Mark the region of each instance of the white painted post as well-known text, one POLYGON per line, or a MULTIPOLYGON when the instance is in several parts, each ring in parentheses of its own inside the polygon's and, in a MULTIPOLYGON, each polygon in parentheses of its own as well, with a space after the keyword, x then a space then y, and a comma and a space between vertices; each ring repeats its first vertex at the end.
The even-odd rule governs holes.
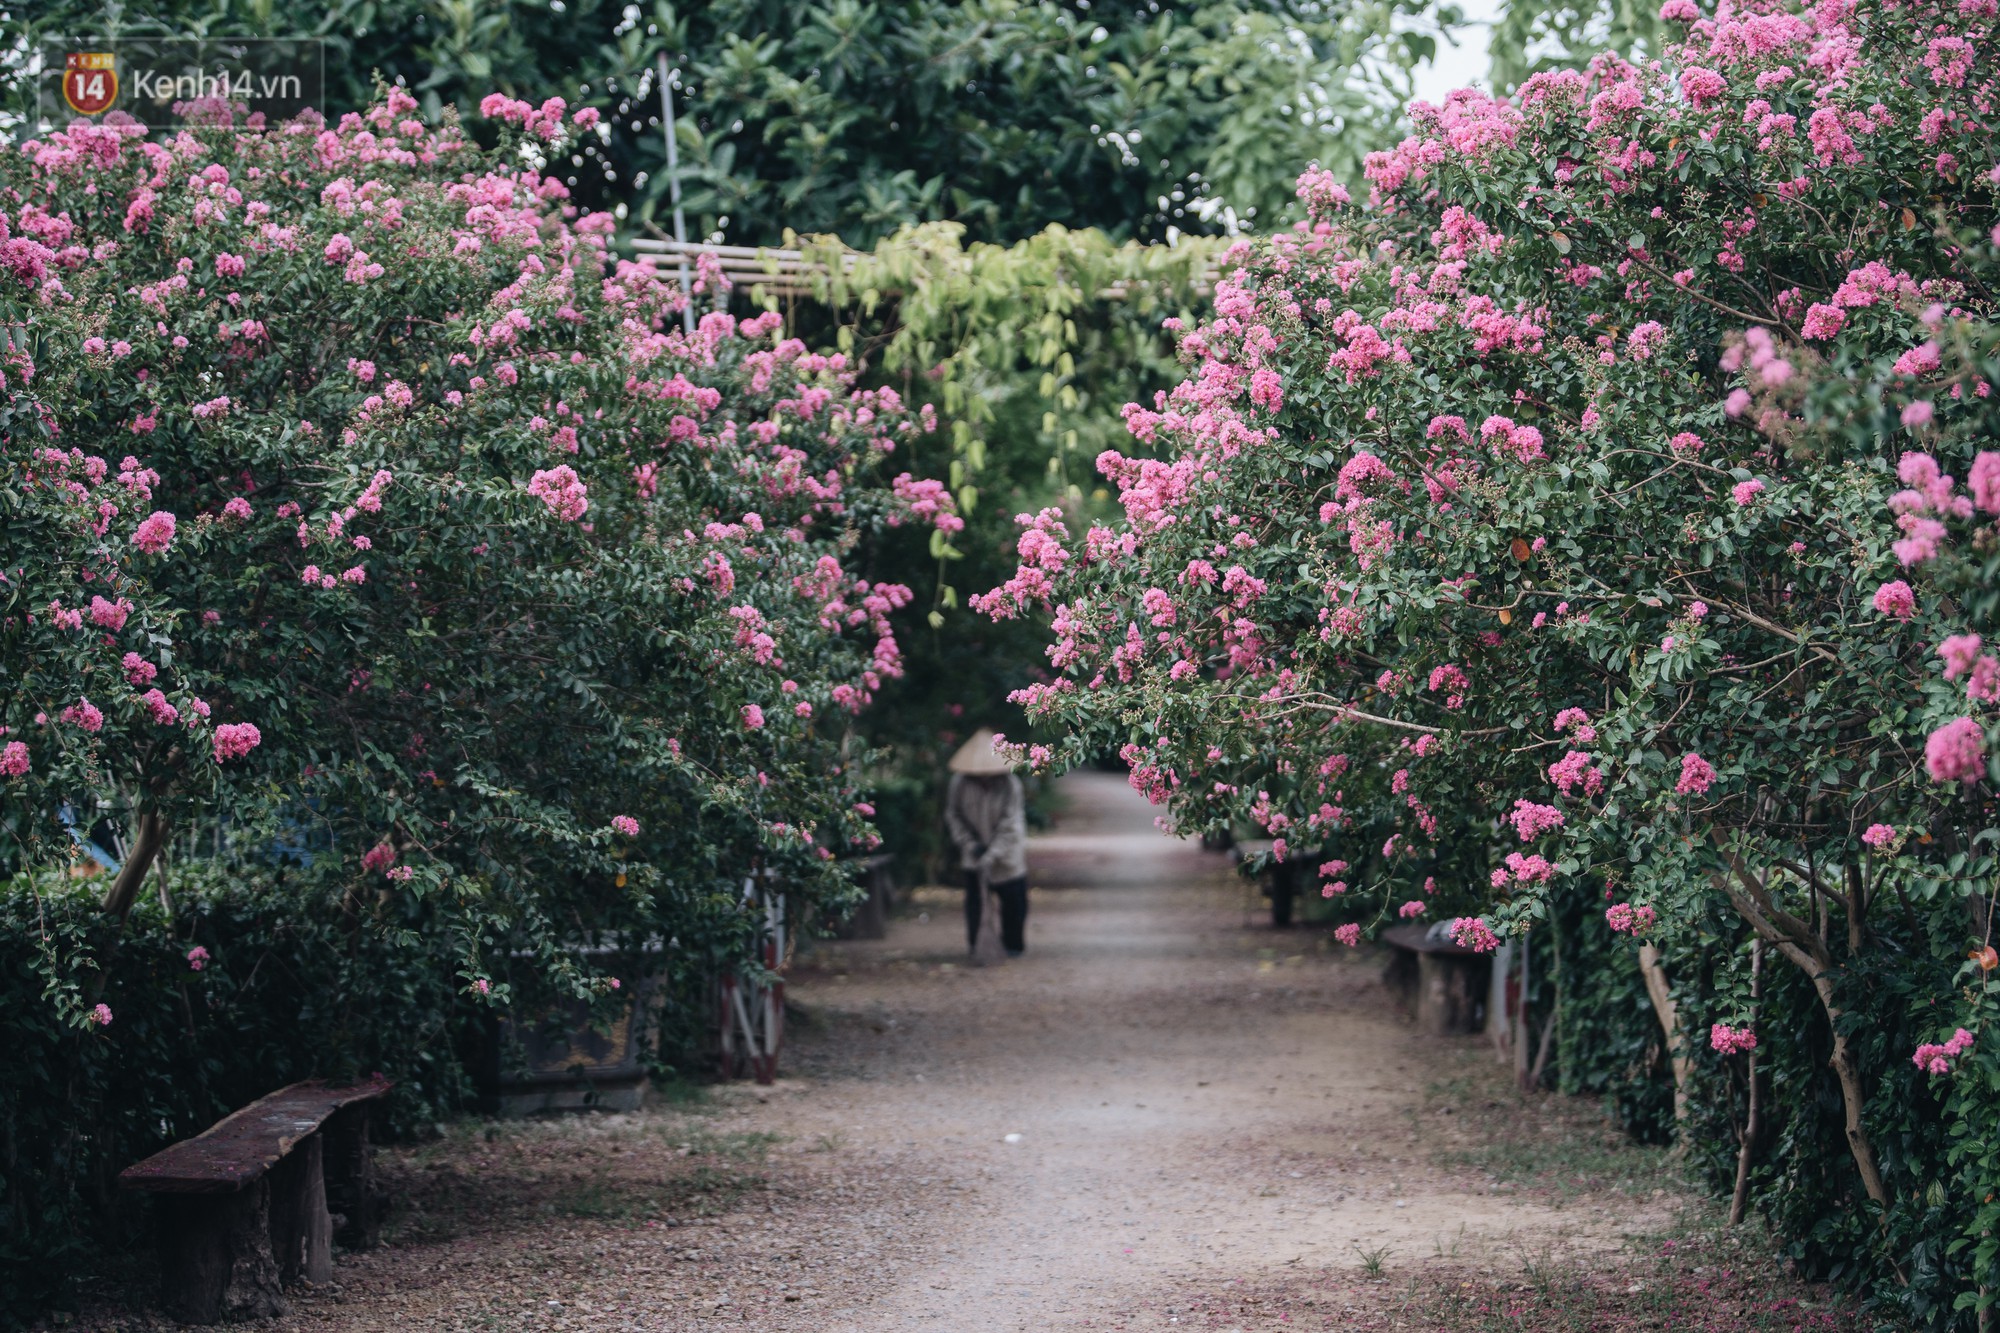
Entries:
MULTIPOLYGON (((687 238, 679 173, 672 80, 678 71, 670 72, 663 52, 658 56, 657 75, 660 85, 669 197, 671 206, 674 239, 685 246, 687 238)), ((683 309, 684 330, 691 333, 695 326, 691 288, 691 275, 684 252, 680 257, 679 274, 686 302, 683 309)))

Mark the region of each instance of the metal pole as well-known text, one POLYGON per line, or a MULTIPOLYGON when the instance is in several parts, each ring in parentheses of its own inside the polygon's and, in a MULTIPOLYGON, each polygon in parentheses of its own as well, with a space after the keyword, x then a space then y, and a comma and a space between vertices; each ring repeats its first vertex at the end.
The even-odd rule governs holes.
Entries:
MULTIPOLYGON (((673 234, 676 242, 685 245, 687 238, 679 173, 674 104, 670 72, 663 52, 658 55, 657 68, 662 108, 669 198, 672 211, 673 234)), ((692 302, 691 277, 685 253, 681 253, 679 273, 685 299, 683 311, 684 330, 691 333, 695 326, 692 302)))

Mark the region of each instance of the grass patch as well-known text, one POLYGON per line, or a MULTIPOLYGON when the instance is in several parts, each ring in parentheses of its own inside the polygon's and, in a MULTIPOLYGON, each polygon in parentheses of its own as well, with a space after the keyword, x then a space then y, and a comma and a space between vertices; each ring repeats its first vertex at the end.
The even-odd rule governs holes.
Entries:
POLYGON ((1634 1143, 1621 1132, 1595 1102, 1548 1093, 1523 1095, 1514 1090, 1508 1075, 1497 1067, 1491 1072, 1482 1071, 1428 1084, 1419 1112, 1422 1137, 1435 1144, 1434 1159, 1443 1167, 1481 1174, 1492 1182, 1531 1191, 1559 1204, 1594 1194, 1650 1195, 1664 1183, 1679 1183, 1679 1171, 1666 1148, 1634 1143))
POLYGON ((764 1176, 703 1165, 660 1183, 634 1182, 601 1177, 588 1180, 545 1204, 545 1211, 583 1219, 623 1221, 664 1218, 715 1217, 727 1212, 743 1197, 762 1188, 768 1183, 764 1176))

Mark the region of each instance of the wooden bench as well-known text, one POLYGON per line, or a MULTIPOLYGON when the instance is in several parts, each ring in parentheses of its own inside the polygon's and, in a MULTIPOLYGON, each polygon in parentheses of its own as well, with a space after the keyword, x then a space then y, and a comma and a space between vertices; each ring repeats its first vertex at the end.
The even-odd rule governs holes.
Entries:
POLYGON ((1444 937, 1434 937, 1430 928, 1414 922, 1399 924, 1381 932, 1379 939, 1396 950, 1384 981, 1412 1006, 1419 1029, 1434 1036, 1478 1032, 1482 1026, 1491 965, 1490 958, 1444 937))
POLYGON ((349 1248, 370 1248, 379 1242, 380 1203, 374 1187, 368 1129, 371 1104, 389 1091, 392 1083, 378 1076, 357 1084, 331 1087, 317 1080, 295 1084, 252 1103, 206 1130, 122 1171, 119 1182, 125 1189, 155 1193, 164 1305, 183 1324, 211 1324, 227 1318, 266 1318, 287 1312, 282 1285, 303 1280, 323 1284, 332 1278, 331 1244, 336 1235, 349 1248))
POLYGON ((833 935, 842 939, 882 939, 886 937, 888 920, 895 905, 896 889, 894 870, 895 856, 886 852, 867 856, 848 858, 844 863, 866 890, 867 894, 848 917, 834 925, 833 935))

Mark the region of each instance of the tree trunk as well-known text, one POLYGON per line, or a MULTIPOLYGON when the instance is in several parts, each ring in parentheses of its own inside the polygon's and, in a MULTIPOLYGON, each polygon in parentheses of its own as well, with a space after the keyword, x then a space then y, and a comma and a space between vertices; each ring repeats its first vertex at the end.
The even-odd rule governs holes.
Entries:
POLYGON ((1846 1038, 1838 1028, 1842 1012, 1835 1002, 1830 972, 1822 970, 1812 978, 1833 1032, 1833 1050, 1829 1062, 1841 1084, 1845 1115, 1845 1134, 1869 1197, 1886 1209, 1890 1199, 1862 1122, 1865 1095, 1858 1070, 1852 1060, 1846 1038))
POLYGON ((1677 1126, 1685 1125, 1689 1104, 1689 1083, 1693 1061, 1687 1053, 1668 979, 1661 964, 1659 951, 1650 944, 1641 944, 1638 961, 1648 994, 1665 1035, 1665 1043, 1674 1080, 1675 1121, 1677 1126))
POLYGON ((1513 1060, 1515 1080, 1521 1091, 1529 1091, 1528 1082, 1530 1034, 1528 1009, 1530 1000, 1531 972, 1531 932, 1524 932, 1520 938, 1519 989, 1517 995, 1513 1060))
POLYGON ((128 916, 147 873, 166 841, 167 823, 163 816, 154 811, 145 811, 139 815, 131 844, 121 867, 107 893, 103 903, 104 912, 121 920, 128 916))
MULTIPOLYGON (((1741 1133, 1736 1174, 1728 1220, 1731 1227, 1741 1224, 1746 1212, 1750 1173, 1756 1140, 1760 1131, 1760 1102, 1757 1051, 1753 1046, 1745 1056, 1748 1087, 1746 1121, 1741 1133)), ((1760 1010, 1763 943, 1761 936, 1752 936, 1751 1026, 1754 1033, 1760 1010)))
POLYGON ((1869 1198, 1885 1209, 1891 1201, 1863 1124, 1864 1090, 1839 1023, 1844 1014, 1835 998, 1831 956, 1823 939, 1805 922, 1776 906, 1764 884, 1751 874, 1738 856, 1722 849, 1734 877, 1722 876, 1722 885, 1737 910, 1753 928, 1810 978, 1827 1017, 1833 1038, 1833 1050, 1829 1063, 1841 1085, 1847 1142, 1869 1198))

